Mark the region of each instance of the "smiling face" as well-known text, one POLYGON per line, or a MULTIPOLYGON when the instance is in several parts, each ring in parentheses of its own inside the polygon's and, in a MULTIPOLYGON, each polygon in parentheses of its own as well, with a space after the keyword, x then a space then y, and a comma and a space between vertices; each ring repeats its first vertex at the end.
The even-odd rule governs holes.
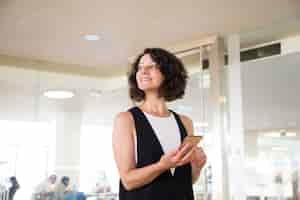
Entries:
POLYGON ((140 54, 139 54, 133 63, 131 68, 128 74, 129 94, 130 97, 133 101, 138 102, 144 101, 147 97, 151 98, 156 95, 158 98, 162 98, 167 101, 172 101, 183 97, 184 95, 188 76, 183 64, 175 55, 168 51, 160 48, 147 48, 140 54))
POLYGON ((152 91, 158 91, 164 79, 163 75, 159 69, 159 66, 154 62, 149 54, 144 54, 146 55, 142 56, 139 62, 137 71, 136 75, 136 79, 137 83, 139 89, 145 91, 143 92, 152 91))

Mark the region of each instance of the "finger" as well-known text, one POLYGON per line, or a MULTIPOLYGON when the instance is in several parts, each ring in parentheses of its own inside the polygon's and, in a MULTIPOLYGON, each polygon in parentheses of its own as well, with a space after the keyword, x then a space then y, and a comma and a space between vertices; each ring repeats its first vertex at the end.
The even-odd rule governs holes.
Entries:
POLYGON ((205 164, 207 160, 206 156, 203 157, 199 159, 194 160, 192 161, 193 165, 194 165, 198 168, 202 168, 205 164))
POLYGON ((205 150, 204 152, 203 148, 199 147, 198 148, 202 155, 203 153, 205 156, 205 150))
POLYGON ((202 157, 206 157, 206 155, 202 148, 197 147, 196 152, 196 157, 201 158, 202 157))
POLYGON ((180 160, 185 163, 187 161, 189 161, 193 153, 195 152, 196 148, 197 147, 193 147, 186 155, 185 153, 185 156, 180 160))
POLYGON ((179 161, 177 164, 179 166, 181 166, 191 161, 191 156, 192 158, 194 151, 195 153, 196 147, 193 147, 189 152, 185 154, 183 158, 180 160, 179 161))
POLYGON ((206 162, 206 157, 203 157, 197 160, 194 160, 198 163, 201 164, 206 162))
POLYGON ((176 156, 176 155, 178 151, 179 150, 172 150, 170 151, 164 154, 166 155, 164 155, 165 159, 166 159, 173 163, 179 162, 178 161, 175 156, 176 156))
POLYGON ((178 152, 176 155, 176 158, 179 160, 181 160, 185 155, 186 154, 192 149, 190 148, 194 148, 189 144, 185 144, 178 152))

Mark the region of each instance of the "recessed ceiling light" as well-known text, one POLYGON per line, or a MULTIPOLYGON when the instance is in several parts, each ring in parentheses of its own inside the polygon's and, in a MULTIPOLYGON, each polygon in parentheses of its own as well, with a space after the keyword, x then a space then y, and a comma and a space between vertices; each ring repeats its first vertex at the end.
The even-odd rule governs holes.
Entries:
POLYGON ((99 36, 94 34, 87 34, 83 36, 84 39, 88 41, 95 41, 99 40, 99 36))
POLYGON ((74 93, 69 91, 57 90, 51 90, 53 91, 48 91, 44 92, 44 94, 43 95, 49 98, 54 99, 65 99, 72 98, 74 95, 74 93))

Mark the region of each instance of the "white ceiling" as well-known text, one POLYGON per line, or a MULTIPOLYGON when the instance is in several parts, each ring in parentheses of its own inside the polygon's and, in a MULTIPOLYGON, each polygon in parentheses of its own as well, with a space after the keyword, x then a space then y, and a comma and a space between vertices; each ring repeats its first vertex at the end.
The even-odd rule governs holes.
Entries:
MULTIPOLYGON (((168 47, 214 34, 226 36, 231 33, 239 33, 244 46, 276 39, 300 32, 300 0, 255 0, 249 1, 227 0, 213 0, 207 1, 201 0, 173 1, 169 0, 161 1, 155 0, 142 2, 133 0, 121 1, 100 1, 60 0, 44 1, 30 0, 26 1, 14 0, 0 0, 0 54, 20 58, 17 63, 12 59, 0 56, 0 66, 20 66, 24 63, 31 65, 35 63, 32 59, 42 60, 46 62, 36 62, 36 65, 45 65, 44 70, 51 70, 70 66, 74 72, 84 74, 84 69, 95 69, 103 75, 125 71, 129 58, 135 55, 145 47, 154 46, 168 47), (81 36, 86 33, 100 34, 101 39, 96 42, 84 41, 81 36)), ((244 115, 246 129, 256 129, 274 127, 280 128, 293 125, 299 126, 300 122, 300 100, 297 94, 299 82, 297 78, 300 55, 296 54, 257 62, 250 62, 243 65, 244 115)), ((49 119, 54 118, 58 103, 41 96, 42 88, 37 88, 35 74, 30 77, 20 77, 15 83, 2 81, 6 78, 1 76, 0 89, 0 119, 18 119, 22 120, 49 119), (22 83, 23 79, 32 79, 33 84, 29 86, 22 83)), ((131 103, 128 99, 127 90, 123 88, 118 90, 104 92, 100 97, 89 96, 89 89, 98 89, 104 87, 96 81, 89 81, 87 76, 84 84, 80 84, 76 78, 60 79, 59 84, 69 83, 74 88, 80 88, 78 93, 85 103, 85 121, 111 123, 114 115, 118 112, 127 108, 131 103)), ((200 94, 197 87, 199 74, 195 73, 191 78, 185 99, 171 105, 190 115, 196 120, 200 119, 201 108, 199 104, 200 94)), ((41 87, 46 81, 48 86, 54 84, 54 77, 42 81, 41 87)), ((66 105, 74 105, 74 101, 64 101, 66 105)), ((195 64, 199 58, 194 58, 190 65, 195 64)), ((116 85, 115 81, 105 86, 116 85)), ((205 117, 210 109, 206 107, 205 117)), ((77 107, 69 106, 70 111, 77 107)))
MULTIPOLYGON (((224 36, 230 33, 241 33, 255 30, 272 25, 284 24, 289 21, 293 21, 300 18, 300 0, 254 0, 250 1, 232 0, 188 0, 184 1, 174 0, 165 0, 139 1, 135 0, 119 1, 109 1, 93 0, 89 1, 77 0, 47 0, 43 1, 33 0, 22 1, 18 0, 0 0, 0 54, 42 60, 55 63, 74 64, 93 67, 105 71, 110 70, 123 71, 128 62, 128 58, 135 55, 145 47, 154 46, 168 47, 186 41, 201 38, 213 34, 224 36), (99 34, 101 39, 96 42, 89 42, 82 39, 81 35, 87 33, 99 34)), ((246 42, 251 42, 256 37, 249 37, 246 42)))

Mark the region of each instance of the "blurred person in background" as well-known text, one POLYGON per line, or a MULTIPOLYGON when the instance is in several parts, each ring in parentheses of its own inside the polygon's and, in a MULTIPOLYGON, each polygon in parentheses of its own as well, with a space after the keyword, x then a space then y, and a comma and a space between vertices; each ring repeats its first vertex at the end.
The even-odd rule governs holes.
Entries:
POLYGON ((39 184, 38 184, 34 190, 33 197, 34 200, 54 200, 54 191, 55 185, 57 178, 58 177, 54 174, 51 175, 39 184))
POLYGON ((76 191, 76 189, 71 188, 70 179, 68 176, 63 176, 61 179, 60 183, 56 185, 54 192, 55 190, 55 196, 54 200, 86 200, 86 197, 84 193, 76 191))
POLYGON ((300 200, 300 196, 299 185, 300 181, 299 176, 299 171, 300 170, 296 169, 292 172, 292 188, 293 196, 292 200, 300 200))
POLYGON ((70 183, 70 178, 68 176, 64 176, 60 179, 62 180, 55 186, 54 191, 55 200, 65 200, 66 196, 70 193, 71 193, 71 189, 69 185, 70 183))
POLYGON ((15 176, 13 176, 9 178, 11 185, 9 189, 9 200, 13 200, 16 192, 20 187, 20 186, 15 176))

